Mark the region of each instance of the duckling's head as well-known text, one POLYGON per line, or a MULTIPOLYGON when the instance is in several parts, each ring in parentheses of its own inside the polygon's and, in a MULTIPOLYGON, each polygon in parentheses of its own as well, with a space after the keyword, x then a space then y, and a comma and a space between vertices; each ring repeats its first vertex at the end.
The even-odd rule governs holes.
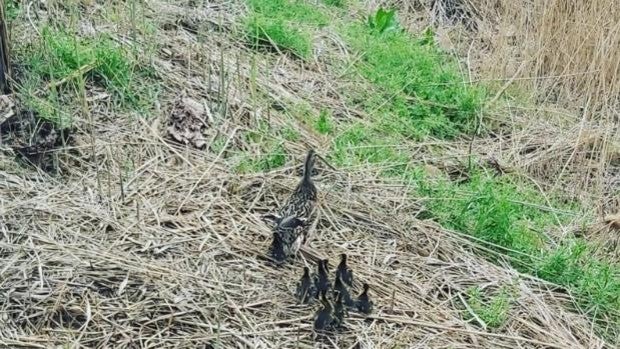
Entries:
POLYGON ((271 249, 272 258, 278 263, 279 263, 283 262, 286 258, 286 256, 282 239, 279 233, 275 232, 273 234, 273 239, 271 249))
POLYGON ((363 293, 366 294, 367 294, 369 289, 369 285, 366 283, 364 283, 363 286, 363 293))
POLYGON ((320 265, 322 265, 322 266, 325 271, 328 271, 328 266, 329 260, 327 259, 324 259, 320 260, 320 265))

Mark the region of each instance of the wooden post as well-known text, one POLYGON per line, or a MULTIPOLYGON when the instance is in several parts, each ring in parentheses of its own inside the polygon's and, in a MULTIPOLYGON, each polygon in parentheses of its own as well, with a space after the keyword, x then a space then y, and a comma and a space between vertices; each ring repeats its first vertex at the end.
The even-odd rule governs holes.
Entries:
POLYGON ((11 74, 9 54, 9 37, 7 29, 7 25, 5 11, 5 0, 0 0, 0 90, 2 93, 7 94, 11 92, 9 82, 11 74))

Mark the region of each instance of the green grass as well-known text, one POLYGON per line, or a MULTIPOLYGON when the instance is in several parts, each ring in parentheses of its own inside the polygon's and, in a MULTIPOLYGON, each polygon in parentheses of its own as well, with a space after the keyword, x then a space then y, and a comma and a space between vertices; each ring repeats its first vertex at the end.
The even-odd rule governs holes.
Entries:
POLYGON ((254 12, 269 16, 272 18, 281 18, 285 20, 322 27, 329 23, 329 17, 324 14, 320 9, 306 1, 300 0, 247 0, 251 8, 254 12))
POLYGON ((421 181, 418 193, 428 198, 427 205, 428 209, 434 213, 435 218, 448 228, 468 233, 483 240, 508 249, 508 255, 520 256, 524 253, 534 254, 546 243, 536 231, 543 231, 546 227, 555 225, 555 215, 542 211, 536 206, 521 203, 528 199, 540 205, 545 200, 532 191, 527 191, 504 178, 493 178, 481 173, 475 173, 466 183, 459 185, 447 180, 431 181, 421 181))
POLYGON ((296 142, 300 140, 301 136, 298 131, 291 126, 289 126, 291 125, 287 126, 281 130, 281 134, 284 139, 291 142, 296 142))
POLYGON ((258 157, 244 156, 236 166, 236 171, 239 173, 246 173, 265 172, 284 166, 287 159, 287 152, 281 144, 270 145, 269 149, 262 151, 258 157))
MULTIPOLYGON (((506 288, 501 288, 498 294, 491 296, 486 296, 480 287, 472 287, 467 292, 467 302, 471 310, 477 318, 484 322, 485 325, 491 328, 498 328, 504 324, 508 318, 512 298, 506 288)), ((468 314, 470 317, 473 314, 468 314)))
POLYGON ((340 7, 342 8, 346 7, 347 3, 347 0, 323 0, 323 3, 330 6, 340 7))
POLYGON ((19 2, 15 0, 9 0, 5 2, 5 12, 7 19, 8 23, 14 20, 18 17, 21 12, 21 10, 19 2))
POLYGON ((61 101, 58 96, 71 105, 77 106, 85 84, 96 84, 108 90, 122 106, 137 109, 147 108, 151 105, 156 89, 153 83, 143 83, 149 79, 149 72, 146 68, 137 69, 137 57, 131 52, 123 48, 110 38, 102 36, 92 39, 82 39, 61 30, 57 30, 47 27, 42 30, 40 38, 23 51, 18 53, 24 66, 24 78, 20 94, 29 106, 38 112, 40 116, 56 123, 72 123, 67 113, 56 109, 67 109, 60 107, 61 101), (49 87, 41 90, 41 86, 49 87))
POLYGON ((270 171, 284 166, 289 156, 284 145, 286 141, 295 142, 299 140, 300 136, 299 132, 290 125, 277 126, 271 125, 265 121, 261 121, 251 131, 245 131, 243 135, 244 143, 252 145, 252 148, 259 150, 257 155, 246 154, 243 150, 239 154, 239 160, 234 169, 239 173, 254 173, 270 171))
POLYGON ((428 179, 420 170, 411 176, 417 187, 417 195, 425 198, 426 206, 434 220, 443 226, 475 237, 485 242, 498 253, 487 256, 493 261, 507 260, 518 270, 564 287, 575 296, 581 309, 597 320, 605 319, 616 325, 620 324, 620 271, 617 261, 605 261, 594 257, 586 242, 571 238, 564 238, 561 242, 553 241, 544 232, 558 229, 558 222, 568 224, 571 219, 584 215, 583 210, 575 204, 563 204, 558 199, 550 201, 553 208, 545 209, 547 200, 538 192, 524 183, 513 183, 509 177, 494 178, 482 173, 474 173, 466 183, 457 184, 446 179, 428 179))
MULTIPOLYGON (((381 169, 382 175, 404 179, 412 183, 417 197, 424 198, 428 216, 445 227, 474 237, 494 253, 483 252, 489 259, 498 263, 508 262, 521 272, 535 276, 566 288, 578 301, 579 308, 601 324, 607 319, 613 326, 620 323, 619 310, 620 281, 617 262, 595 259, 585 242, 569 238, 557 242, 550 234, 585 213, 583 208, 545 197, 529 184, 517 181, 511 176, 495 177, 477 170, 470 174, 469 180, 457 184, 448 178, 428 178, 421 169, 408 166, 410 154, 400 146, 411 140, 423 140, 429 137, 449 139, 474 132, 487 97, 485 87, 467 83, 455 59, 436 45, 433 32, 429 31, 414 35, 401 30, 390 11, 385 11, 368 22, 360 19, 349 21, 333 17, 331 23, 341 34, 348 48, 359 57, 340 66, 341 76, 351 77, 356 83, 345 94, 348 102, 369 116, 362 122, 340 120, 336 125, 330 112, 322 109, 318 114, 300 106, 291 109, 296 119, 313 127, 315 131, 331 139, 330 161, 342 168, 369 164, 381 169)), ((273 26, 268 37, 279 49, 307 58, 311 49, 311 31, 327 24, 323 10, 300 1, 284 0, 249 0, 252 10, 250 19, 259 17, 264 22, 261 27, 273 26)), ((475 290, 468 295, 468 303, 477 316, 489 327, 499 327, 506 320, 510 305, 510 295, 504 292, 488 297, 475 290)), ((241 168, 253 171, 269 170, 284 165, 286 156, 279 143, 263 142, 264 157, 243 162, 241 168)), ((324 1, 329 6, 340 6, 340 2, 324 1)))
POLYGON ((274 48, 283 52, 289 52, 301 58, 308 58, 311 54, 312 46, 311 39, 308 33, 300 29, 296 28, 282 20, 269 18, 262 15, 253 15, 247 20, 246 29, 247 39, 254 49, 266 48, 274 48))
POLYGON ((593 257, 587 242, 577 239, 565 239, 558 248, 547 251, 533 269, 532 273, 541 278, 565 287, 573 292, 577 297, 582 310, 594 318, 607 318, 612 326, 615 326, 616 336, 620 326, 620 264, 616 261, 605 261, 593 257))
POLYGON ((399 144, 389 138, 381 136, 380 133, 373 130, 362 124, 354 124, 333 138, 332 149, 329 155, 330 160, 340 167, 345 167, 369 164, 380 166, 394 166, 394 164, 399 164, 406 163, 408 158, 394 145, 399 144))
POLYGON ((480 87, 466 83, 453 58, 439 50, 432 39, 432 34, 426 33, 419 38, 400 30, 381 33, 368 27, 363 23, 349 23, 343 30, 346 40, 361 58, 355 66, 357 71, 376 87, 376 91, 362 91, 353 97, 358 99, 366 110, 391 131, 413 139, 420 139, 429 135, 441 138, 452 138, 463 132, 471 133, 476 127, 477 116, 481 109, 485 96, 484 90, 480 87))
POLYGON ((332 123, 332 117, 331 113, 327 110, 323 108, 320 112, 315 124, 315 127, 316 131, 322 134, 329 134, 333 132, 334 127, 332 123))
POLYGON ((311 32, 312 28, 325 26, 328 22, 328 17, 315 7, 303 1, 295 0, 248 0, 251 11, 245 22, 245 31, 246 39, 253 48, 269 48, 284 52, 288 52, 303 59, 308 59, 312 53, 312 37, 311 32))

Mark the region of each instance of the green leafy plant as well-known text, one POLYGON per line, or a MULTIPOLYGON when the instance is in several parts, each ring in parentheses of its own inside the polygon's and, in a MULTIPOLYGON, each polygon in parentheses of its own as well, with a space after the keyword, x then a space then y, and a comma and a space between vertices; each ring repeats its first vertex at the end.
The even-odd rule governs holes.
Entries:
POLYGON ((374 15, 369 15, 367 19, 367 23, 370 28, 371 29, 380 33, 384 33, 396 31, 400 29, 400 26, 394 9, 390 10, 386 10, 382 8, 379 8, 374 15))
POLYGON ((330 118, 330 114, 327 110, 323 109, 322 109, 319 114, 315 127, 318 132, 322 134, 328 134, 332 132, 333 128, 330 118))

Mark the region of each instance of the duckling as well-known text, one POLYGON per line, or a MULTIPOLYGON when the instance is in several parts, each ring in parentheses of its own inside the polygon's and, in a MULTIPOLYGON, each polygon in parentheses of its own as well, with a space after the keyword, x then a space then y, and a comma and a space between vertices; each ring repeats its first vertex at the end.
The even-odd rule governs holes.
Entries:
POLYGON ((286 255, 284 245, 282 238, 278 232, 273 232, 273 236, 272 243, 270 249, 270 254, 273 260, 277 263, 281 263, 286 257, 286 255))
POLYGON ((300 230, 303 229, 304 221, 293 216, 290 216, 283 219, 279 219, 275 230, 273 234, 273 239, 271 249, 272 258, 279 264, 285 262, 288 257, 292 255, 296 247, 295 244, 297 240, 297 236, 300 234, 300 230))
POLYGON ((307 303, 311 301, 316 289, 310 274, 310 270, 308 267, 304 267, 303 275, 298 284, 296 291, 296 296, 300 303, 307 303))
POLYGON ((318 275, 315 279, 316 297, 318 297, 321 293, 326 292, 331 288, 331 284, 329 280, 328 269, 328 259, 323 259, 318 262, 318 275))
POLYGON ((336 273, 336 278, 340 277, 344 283, 345 283, 349 286, 353 286, 353 273, 351 269, 347 266, 347 256, 344 252, 341 255, 341 260, 337 268, 336 273))
POLYGON ((322 332, 330 330, 333 322, 333 307, 331 303, 327 298, 325 290, 321 294, 321 299, 322 307, 315 315, 314 326, 314 330, 318 332, 322 332))
POLYGON ((370 314, 372 311, 373 307, 373 303, 370 299, 368 294, 369 286, 366 282, 363 285, 363 292, 359 295, 356 303, 356 307, 359 312, 366 314, 370 314))
POLYGON ((347 315, 347 311, 346 310, 345 305, 343 302, 343 294, 341 293, 337 293, 335 303, 334 305, 333 316, 332 326, 335 328, 340 328, 342 327, 344 323, 344 319, 347 315))
POLYGON ((354 307, 355 303, 351 298, 350 294, 345 284, 342 280, 340 276, 337 276, 334 285, 334 297, 339 296, 341 297, 344 304, 349 307, 354 307))

